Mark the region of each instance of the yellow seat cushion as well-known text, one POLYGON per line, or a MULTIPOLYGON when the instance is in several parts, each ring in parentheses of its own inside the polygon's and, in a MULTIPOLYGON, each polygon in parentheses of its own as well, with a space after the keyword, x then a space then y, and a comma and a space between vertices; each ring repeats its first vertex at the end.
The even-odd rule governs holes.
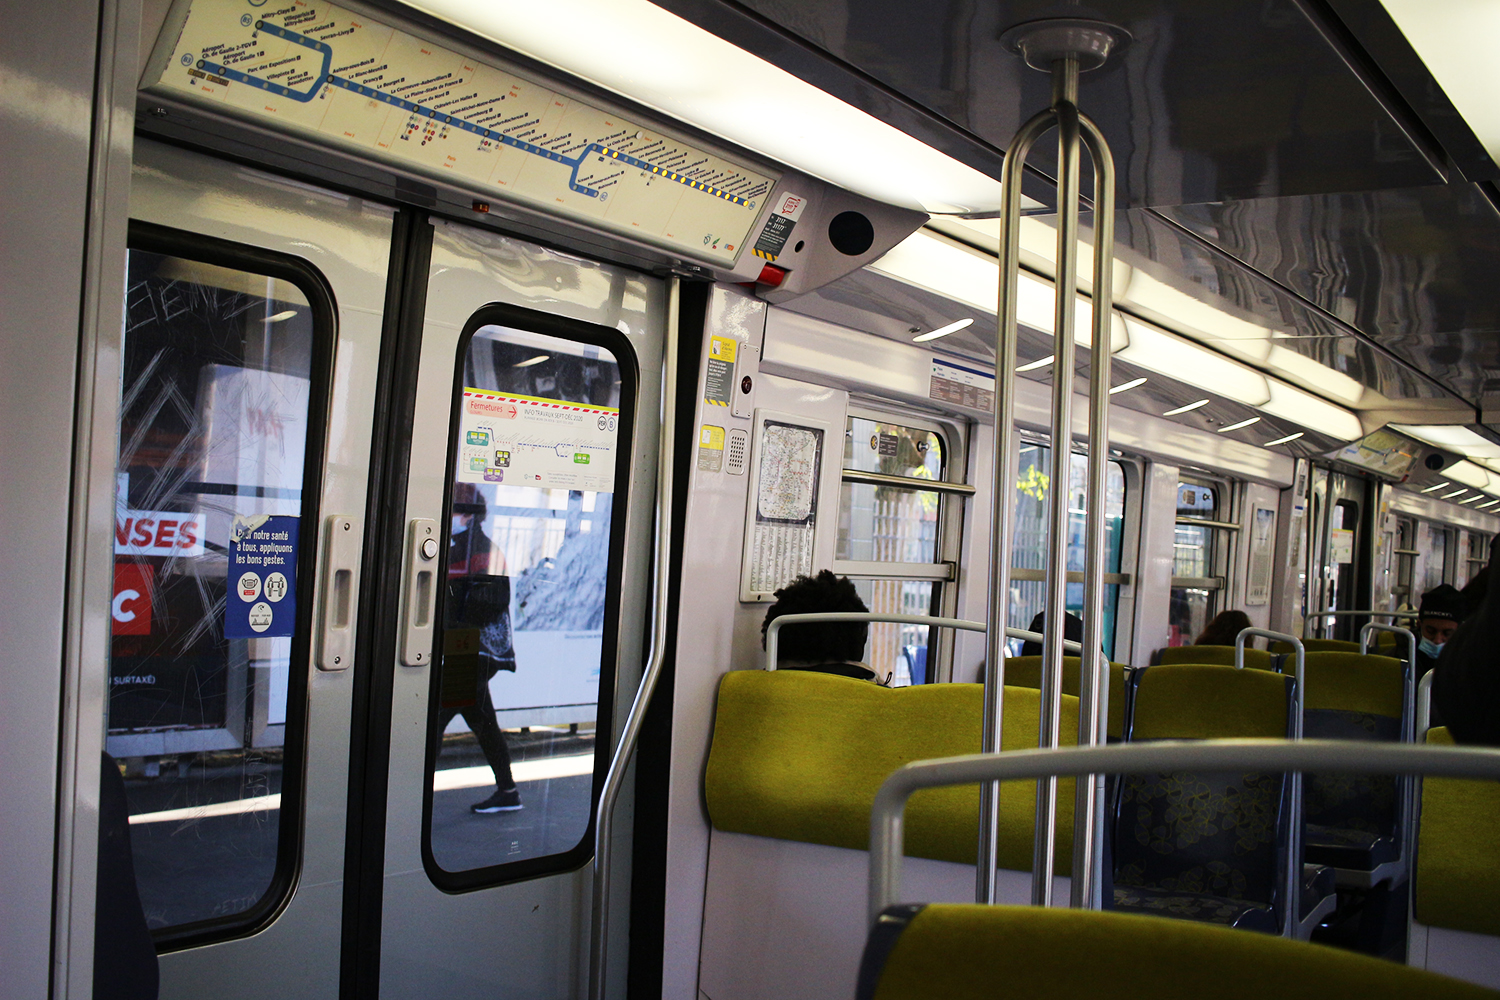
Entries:
POLYGON ((892 947, 874 994, 875 1000, 989 1000, 1000 997, 1052 1000, 1133 997, 1160 1000, 1331 1000, 1338 997, 1374 1000, 1419 997, 1459 1000, 1498 997, 1498 993, 1475 985, 1344 950, 1187 921, 1105 912, 964 904, 932 904, 918 913, 892 947))
MULTIPOLYGON (((1305 677, 1304 708, 1308 710, 1337 710, 1375 714, 1399 719, 1402 715, 1404 683, 1402 661, 1392 657, 1343 651, 1314 651, 1306 653, 1304 660, 1305 677)), ((1294 673, 1295 665, 1288 664, 1287 674, 1294 673)))
MULTIPOLYGON (((1500 937, 1500 783, 1459 779, 1425 778, 1422 785, 1414 890, 1414 916, 1421 924, 1500 937)), ((1427 733, 1427 742, 1452 746, 1455 742, 1446 727, 1436 727, 1427 733)))
MULTIPOLYGON (((1158 664, 1211 664, 1233 666, 1235 662, 1235 646, 1192 645, 1177 647, 1167 647, 1157 651, 1158 664)), ((1274 670, 1274 658, 1271 652, 1247 647, 1244 652, 1245 667, 1266 670, 1274 670)))
MULTIPOLYGON (((889 689, 864 681, 815 672, 746 670, 727 673, 720 684, 712 744, 704 781, 710 819, 718 830, 866 850, 871 805, 882 782, 901 765, 918 760, 981 752, 982 686, 975 684, 938 684, 889 689)), ((961 786, 917 792, 910 800, 906 814, 906 851, 913 856, 974 864, 978 832, 978 786, 961 786)), ((1030 871, 1035 810, 1035 782, 1007 782, 1001 792, 999 867, 1030 871)), ((1040 700, 1039 691, 1008 686, 1004 693, 1003 746, 1006 750, 1037 747, 1040 700)), ((1058 781, 1056 871, 1066 874, 1071 868, 1074 789, 1072 778, 1058 781)), ((1064 695, 1061 730, 1064 745, 1076 744, 1078 699, 1064 695)))
MULTIPOLYGON (((1110 683, 1107 707, 1108 713, 1108 736, 1123 738, 1126 693, 1125 683, 1128 666, 1110 661, 1110 683)), ((1037 689, 1041 688, 1041 675, 1042 657, 1038 655, 1005 658, 1005 685, 1037 689)), ((1062 693, 1076 698, 1080 692, 1081 658, 1064 656, 1063 663, 1062 693)))
POLYGON ((1181 664, 1153 666, 1139 673, 1131 738, 1135 740, 1164 739, 1287 738, 1287 679, 1280 674, 1261 670, 1234 670, 1212 665, 1181 664))

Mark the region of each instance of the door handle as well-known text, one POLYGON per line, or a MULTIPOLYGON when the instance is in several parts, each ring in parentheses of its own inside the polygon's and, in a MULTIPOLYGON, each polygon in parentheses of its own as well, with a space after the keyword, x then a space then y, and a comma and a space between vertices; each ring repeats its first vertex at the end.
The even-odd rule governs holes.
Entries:
POLYGON ((402 639, 402 664, 414 667, 427 666, 432 658, 438 560, 441 544, 437 536, 437 522, 428 518, 418 518, 410 520, 407 553, 405 614, 402 639))
POLYGON ((325 518, 324 543, 324 583, 316 662, 319 669, 326 671, 343 671, 351 664, 354 648, 353 615, 355 582, 361 550, 361 534, 357 520, 351 516, 334 514, 325 518))

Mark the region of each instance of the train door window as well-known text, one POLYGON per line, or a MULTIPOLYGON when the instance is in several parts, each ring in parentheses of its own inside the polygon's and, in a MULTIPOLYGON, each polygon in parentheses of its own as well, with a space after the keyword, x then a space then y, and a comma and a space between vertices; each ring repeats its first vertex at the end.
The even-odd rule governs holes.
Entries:
POLYGON ((1397 521, 1397 531, 1396 544, 1393 553, 1396 558, 1396 577, 1393 591, 1397 607, 1415 607, 1416 596, 1413 592, 1413 576, 1417 558, 1420 554, 1417 544, 1417 522, 1411 518, 1399 517, 1397 521))
POLYGON ((127 267, 117 465, 114 586, 106 750, 119 761, 126 781, 135 874, 146 917, 159 942, 195 942, 237 931, 271 913, 291 887, 298 851, 302 738, 324 413, 334 334, 334 305, 321 275, 293 258, 144 225, 132 226, 127 267))
POLYGON ((1223 531, 1221 516, 1221 499, 1226 491, 1221 484, 1184 480, 1178 485, 1173 560, 1173 577, 1169 608, 1169 646, 1190 645, 1219 610, 1220 593, 1224 585, 1223 575, 1219 572, 1220 536, 1223 531))
POLYGON ((625 339, 603 328, 490 306, 475 317, 461 344, 451 447, 446 583, 440 590, 441 657, 433 672, 429 751, 431 773, 424 818, 428 871, 442 888, 457 890, 577 867, 590 854, 593 808, 603 771, 594 749, 610 745, 597 720, 607 719, 613 683, 624 516, 636 374, 625 339))
POLYGON ((1483 535, 1472 531, 1467 533, 1468 544, 1467 569, 1465 584, 1474 579, 1488 562, 1489 539, 1483 535))
MULTIPOLYGON (((1047 497, 1051 486, 1049 445, 1022 441, 1016 487, 1009 622, 1012 627, 1029 628, 1036 615, 1045 609, 1045 571, 1049 530, 1046 518, 1047 497)), ((1125 476, 1122 464, 1111 459, 1107 464, 1105 549, 1106 563, 1103 628, 1105 653, 1112 657, 1120 587, 1130 582, 1121 572, 1126 498, 1125 476)), ((1070 461, 1066 612, 1082 615, 1085 554, 1087 455, 1072 453, 1070 461)), ((1012 653, 1020 652, 1021 642, 1010 641, 1012 653)))
POLYGON ((1450 572, 1448 556, 1450 541, 1448 529, 1440 525, 1428 522, 1422 522, 1423 548, 1425 560, 1422 594, 1450 580, 1450 572))
MULTIPOLYGON (((920 615, 940 614, 944 582, 952 578, 951 564, 947 562, 942 530, 945 493, 921 487, 923 483, 943 481, 948 449, 942 429, 905 416, 892 418, 873 411, 855 411, 848 415, 834 571, 850 577, 871 612, 920 615)), ((865 658, 877 675, 895 686, 926 683, 936 674, 929 666, 929 628, 919 625, 873 623, 870 628, 865 658)))

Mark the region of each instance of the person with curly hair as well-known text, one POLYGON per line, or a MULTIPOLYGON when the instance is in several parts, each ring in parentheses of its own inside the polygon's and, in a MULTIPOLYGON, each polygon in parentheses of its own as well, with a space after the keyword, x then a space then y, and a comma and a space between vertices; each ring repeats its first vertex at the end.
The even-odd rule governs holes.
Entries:
MULTIPOLYGON (((890 678, 878 678, 876 672, 862 661, 868 637, 868 625, 862 622, 846 623, 802 623, 786 626, 780 632, 777 669, 819 671, 888 685, 890 678)), ((769 607, 762 628, 762 645, 764 649, 766 629, 771 621, 782 615, 829 612, 867 612, 867 607, 848 578, 836 576, 826 568, 811 577, 802 575, 773 593, 777 601, 769 607)))

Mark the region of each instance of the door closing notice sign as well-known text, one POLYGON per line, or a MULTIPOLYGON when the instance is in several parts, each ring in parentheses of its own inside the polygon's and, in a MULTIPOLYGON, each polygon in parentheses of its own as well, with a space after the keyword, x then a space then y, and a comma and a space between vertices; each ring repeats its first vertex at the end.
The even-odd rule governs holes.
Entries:
POLYGON ((289 637, 293 635, 296 616, 296 569, 298 546, 298 518, 294 516, 257 514, 236 516, 230 529, 226 605, 224 634, 226 638, 258 638, 289 637))

